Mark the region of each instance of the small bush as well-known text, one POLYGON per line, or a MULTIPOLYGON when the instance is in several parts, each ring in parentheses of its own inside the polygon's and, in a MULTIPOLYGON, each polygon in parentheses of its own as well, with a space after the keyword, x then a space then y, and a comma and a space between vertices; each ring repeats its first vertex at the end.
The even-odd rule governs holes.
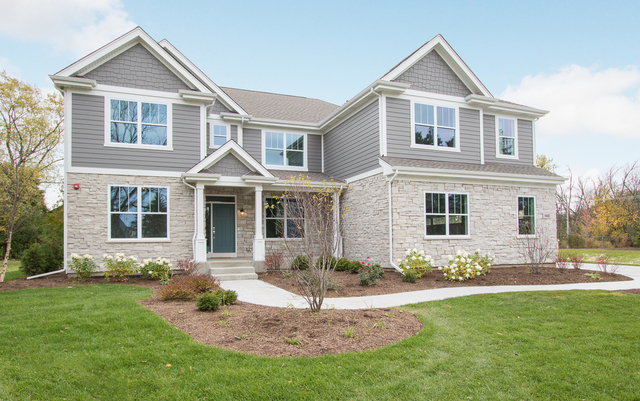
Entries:
POLYGON ((97 268, 95 262, 93 262, 91 255, 86 254, 81 256, 72 252, 71 256, 70 267, 75 271, 78 276, 78 282, 84 281, 89 278, 96 269, 97 268))
POLYGON ((278 270, 281 268, 282 262, 283 261, 282 254, 275 252, 267 255, 266 254, 265 260, 265 264, 268 270, 278 270))
POLYGON ((337 262, 336 266, 335 271, 347 271, 349 270, 349 266, 351 262, 346 258, 340 258, 337 262))
POLYGON ((378 264, 368 264, 360 268, 359 273, 359 280, 361 285, 366 285, 370 286, 376 284, 379 279, 384 275, 384 271, 382 267, 378 264))
POLYGON ((582 256, 573 254, 575 255, 568 255, 568 258, 570 263, 575 270, 580 270, 581 267, 584 262, 584 260, 582 256))
POLYGON ((414 270, 407 270, 404 274, 402 278, 402 282, 416 283, 418 276, 417 277, 417 272, 414 270))
POLYGON ((187 283, 183 282, 172 282, 162 288, 159 293, 159 299, 164 301, 175 300, 191 300, 195 299, 195 294, 192 289, 187 283))
POLYGON ((112 278, 116 281, 127 281, 128 277, 127 276, 138 272, 136 264, 137 258, 133 256, 126 258, 124 253, 116 253, 115 259, 113 256, 105 254, 103 257, 103 261, 104 265, 107 270, 104 274, 107 282, 112 278))
POLYGON ((418 251, 415 247, 413 250, 409 249, 405 252, 405 259, 398 259, 397 261, 401 270, 405 273, 410 270, 414 271, 416 273, 416 277, 419 278, 423 275, 431 272, 433 268, 434 260, 430 255, 425 255, 425 252, 422 250, 418 251))
POLYGON ((349 271, 353 274, 358 274, 360 270, 360 269, 364 264, 364 262, 355 261, 351 261, 349 265, 348 271, 349 271))
POLYGON ((171 279, 171 283, 183 283, 189 287, 194 293, 202 293, 216 291, 219 287, 219 279, 203 274, 192 274, 190 275, 181 275, 175 276, 171 279))
POLYGON ((307 270, 309 267, 309 260, 307 256, 301 255, 297 255, 291 264, 290 268, 296 270, 307 270))
POLYGON ((181 259, 177 261, 176 268, 177 271, 183 272, 187 274, 194 274, 198 273, 197 268, 197 266, 194 260, 182 259, 181 259))
MULTIPOLYGON (((586 247, 585 246, 586 244, 589 248, 592 246, 587 245, 585 239, 581 236, 577 234, 570 234, 568 238, 569 246, 571 248, 577 249, 586 247)), ((590 237, 587 241, 592 239, 590 237)))
POLYGON ((557 268, 563 271, 568 269, 571 264, 570 258, 558 256, 556 259, 556 262, 557 268))
POLYGON ((336 258, 332 256, 329 257, 325 255, 318 257, 316 264, 315 264, 317 268, 323 268, 325 263, 326 263, 326 267, 329 269, 333 268, 335 269, 337 262, 336 258))
MULTIPOLYGON (((600 244, 600 242, 593 238, 590 237, 586 239, 582 247, 576 247, 579 248, 587 248, 589 249, 598 248, 600 244)), ((571 246, 570 244, 570 248, 574 248, 571 246)))
POLYGON ((222 298, 220 292, 216 291, 217 292, 208 292, 204 293, 200 296, 197 299, 196 305, 200 311, 217 311, 222 304, 222 298))
POLYGON ((332 275, 333 276, 330 276, 327 282, 327 290, 333 291, 337 291, 339 284, 336 278, 332 275))
POLYGON ((234 305, 237 300, 238 296, 236 292, 232 290, 217 290, 216 292, 219 296, 221 300, 221 304, 224 305, 234 305))
POLYGON ((462 250, 458 250, 455 257, 449 255, 449 266, 439 267, 439 270, 442 270, 444 274, 444 278, 451 281, 460 282, 467 280, 472 279, 481 274, 484 275, 491 269, 493 260, 494 259, 487 254, 481 255, 478 249, 473 256, 467 252, 462 250))
POLYGON ((172 275, 171 270, 172 265, 169 260, 164 258, 159 257, 156 259, 145 259, 139 267, 140 273, 145 277, 152 279, 159 279, 162 284, 168 284, 170 280, 172 275))
POLYGON ((63 258, 61 253, 54 247, 45 244, 37 243, 32 243, 23 253, 21 262, 21 269, 29 276, 41 274, 61 269, 63 264, 63 258))

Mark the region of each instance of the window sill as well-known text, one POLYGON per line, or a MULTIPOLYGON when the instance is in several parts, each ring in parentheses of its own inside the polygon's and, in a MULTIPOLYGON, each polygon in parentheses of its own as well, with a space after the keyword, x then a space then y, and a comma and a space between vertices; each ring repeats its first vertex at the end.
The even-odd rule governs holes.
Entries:
POLYGON ((508 155, 496 154, 495 158, 504 159, 519 160, 519 157, 516 155, 508 155))
POLYGON ((295 171, 308 172, 308 168, 307 167, 293 166, 270 165, 264 164, 264 165, 267 169, 274 170, 284 170, 295 171))
POLYGON ((461 235, 457 236, 453 235, 440 235, 426 236, 425 234, 424 239, 427 240, 448 240, 467 239, 471 239, 471 235, 461 235))
POLYGON ((130 144, 105 142, 103 146, 107 147, 124 148, 128 149, 141 150, 152 150, 169 151, 173 151, 173 148, 168 146, 156 145, 131 144, 130 144))
POLYGON ((521 239, 532 238, 537 238, 537 234, 529 235, 527 235, 517 234, 517 238, 521 239))
POLYGON ((427 150, 432 150, 448 152, 459 152, 461 151, 459 147, 454 148, 446 147, 442 147, 433 145, 429 145, 411 144, 411 148, 427 150))
POLYGON ((167 243, 172 241, 168 238, 136 238, 134 239, 109 239, 104 242, 109 243, 157 243, 162 242, 167 243))

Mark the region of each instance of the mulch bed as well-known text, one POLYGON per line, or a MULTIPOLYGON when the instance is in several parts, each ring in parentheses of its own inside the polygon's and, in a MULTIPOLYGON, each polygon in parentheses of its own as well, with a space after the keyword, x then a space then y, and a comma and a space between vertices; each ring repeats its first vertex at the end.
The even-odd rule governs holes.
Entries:
MULTIPOLYGON (((352 274, 348 272, 333 272, 338 284, 337 291, 328 291, 326 298, 369 296, 441 288, 452 288, 474 286, 531 285, 539 285, 623 281, 632 280, 628 277, 616 274, 606 274, 600 273, 601 281, 585 276, 585 273, 593 273, 593 271, 587 271, 570 269, 564 270, 552 267, 543 267, 541 274, 530 274, 527 268, 522 266, 513 266, 509 267, 494 267, 489 274, 462 282, 453 282, 444 279, 442 272, 434 270, 429 274, 422 277, 415 283, 402 282, 402 275, 397 271, 387 268, 383 277, 374 286, 364 286, 359 283, 358 274, 352 274)), ((271 271, 265 274, 260 274, 259 279, 297 294, 297 288, 293 278, 285 276, 282 271, 271 271)))
MULTIPOLYGON (((140 301, 143 306, 153 311, 177 328, 187 333, 197 341, 207 345, 265 356, 315 356, 365 350, 391 344, 414 335, 421 329, 422 324, 413 314, 396 309, 354 310, 324 310, 317 314, 303 309, 275 308, 238 302, 234 305, 226 306, 215 312, 202 312, 197 309, 194 302, 171 301, 165 302, 159 300, 156 293, 163 287, 159 282, 133 277, 124 283, 105 282, 104 278, 92 278, 82 283, 73 283, 73 279, 63 274, 57 274, 33 280, 19 279, 0 283, 0 291, 36 288, 100 284, 145 286, 151 288, 157 296, 140 301)), ((327 297, 367 296, 436 288, 487 285, 523 285, 593 282, 591 278, 584 276, 585 271, 545 268, 542 274, 530 275, 524 267, 495 268, 487 275, 463 283, 455 283, 444 280, 441 273, 436 271, 420 279, 414 284, 402 282, 400 274, 387 269, 383 278, 375 286, 361 286, 358 281, 358 275, 342 272, 335 273, 340 284, 336 292, 328 292, 327 297)), ((279 270, 260 275, 260 279, 294 292, 295 288, 290 278, 285 278, 279 270)), ((626 276, 600 274, 602 281, 614 281, 629 280, 626 276)), ((626 292, 640 294, 640 290, 630 290, 626 292)))

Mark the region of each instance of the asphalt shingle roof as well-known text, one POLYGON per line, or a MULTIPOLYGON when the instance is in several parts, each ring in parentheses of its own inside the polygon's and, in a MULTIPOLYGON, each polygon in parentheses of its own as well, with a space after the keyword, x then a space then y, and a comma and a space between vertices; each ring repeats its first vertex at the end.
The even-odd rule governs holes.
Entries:
POLYGON ((317 99, 295 96, 271 93, 224 87, 220 88, 226 93, 251 116, 258 118, 298 122, 317 123, 321 121, 340 106, 317 99))
POLYGON ((326 174, 318 172, 302 172, 298 171, 276 170, 269 170, 274 176, 281 180, 287 180, 291 177, 297 177, 301 175, 308 177, 310 181, 314 182, 318 182, 327 181, 328 184, 332 181, 338 183, 343 183, 343 181, 333 178, 326 174))
POLYGON ((425 160, 410 159, 390 157, 385 156, 381 159, 393 167, 403 167, 424 168, 448 170, 469 171, 520 175, 524 175, 562 178, 556 174, 535 166, 526 166, 495 163, 481 164, 472 164, 448 162, 429 161, 425 160))

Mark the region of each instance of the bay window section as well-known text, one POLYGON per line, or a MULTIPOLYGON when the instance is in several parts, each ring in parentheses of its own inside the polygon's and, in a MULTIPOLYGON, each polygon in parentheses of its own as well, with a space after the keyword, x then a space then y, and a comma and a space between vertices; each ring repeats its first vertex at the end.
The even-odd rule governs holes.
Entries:
POLYGON ((265 204, 265 238, 302 238, 304 231, 304 212, 295 199, 267 198, 265 204))
POLYGON ((413 143, 416 145, 422 145, 446 148, 456 148, 457 144, 457 132, 456 109, 446 107, 415 103, 414 106, 414 132, 413 143))
POLYGON ((277 132, 265 132, 265 147, 264 151, 265 157, 265 164, 275 166, 283 166, 304 167, 304 134, 293 134, 277 132))
POLYGON ((535 235, 535 197, 519 196, 518 199, 518 235, 535 235))
POLYGON ((110 191, 110 239, 143 239, 152 238, 163 239, 168 238, 168 205, 167 188, 161 187, 131 186, 111 186, 110 191))
POLYGON ((469 225, 468 196, 464 194, 430 193, 425 193, 425 234, 428 236, 465 236, 469 234, 469 225))

